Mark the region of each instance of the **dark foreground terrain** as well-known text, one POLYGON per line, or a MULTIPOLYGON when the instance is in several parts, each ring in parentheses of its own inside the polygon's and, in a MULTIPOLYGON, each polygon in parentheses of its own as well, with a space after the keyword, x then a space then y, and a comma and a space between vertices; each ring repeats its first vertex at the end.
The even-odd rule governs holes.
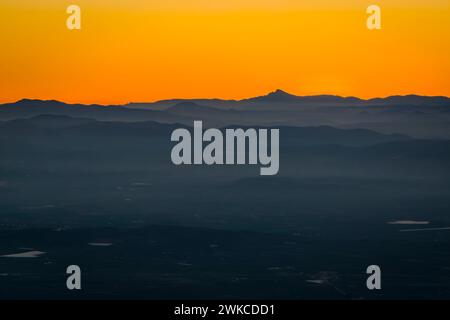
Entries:
MULTIPOLYGON (((450 240, 446 234, 432 233, 398 232, 397 228, 380 227, 372 229, 380 229, 376 234, 356 235, 343 235, 345 227, 330 228, 310 227, 303 235, 271 234, 248 231, 228 231, 199 228, 153 226, 130 228, 83 228, 61 231, 42 229, 2 232, 0 250, 7 253, 17 251, 20 246, 29 246, 47 253, 38 258, 4 258, 0 260, 1 276, 1 298, 120 298, 171 299, 204 298, 300 299, 329 298, 337 299, 382 298, 448 298, 450 275, 448 252, 450 240), (367 291, 365 267, 375 262, 381 266, 383 274, 381 292, 367 291), (69 292, 65 287, 66 276, 65 269, 69 264, 78 264, 82 270, 82 291, 69 292), (99 241, 112 244, 108 246, 99 246, 99 241)), ((353 225, 352 228, 371 229, 363 225, 353 225)))
POLYGON ((450 229, 450 170, 450 142, 446 140, 423 140, 401 135, 388 135, 366 130, 346 130, 327 127, 281 127, 280 173, 275 177, 259 177, 259 166, 174 166, 170 161, 170 133, 177 125, 149 122, 133 123, 107 122, 62 116, 39 116, 34 118, 3 121, 0 129, 0 298, 144 298, 153 299, 176 298, 277 298, 297 299, 450 298, 450 229), (74 263, 82 268, 82 291, 66 290, 66 267, 74 263), (373 264, 380 265, 382 273, 382 290, 375 292, 366 289, 366 267, 373 264), (33 250, 40 252, 35 258, 27 257, 33 250), (29 252, 25 257, 7 256, 29 252))

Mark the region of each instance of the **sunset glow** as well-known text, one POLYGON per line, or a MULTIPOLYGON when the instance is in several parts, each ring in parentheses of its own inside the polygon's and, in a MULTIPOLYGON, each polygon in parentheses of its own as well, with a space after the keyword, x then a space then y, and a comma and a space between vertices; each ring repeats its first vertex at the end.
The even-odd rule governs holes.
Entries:
POLYGON ((205 0, 170 0, 58 1, 2 0, 0 4, 0 102, 10 102, 24 98, 55 99, 67 102, 98 103, 124 103, 134 101, 151 101, 170 98, 216 98, 237 99, 264 94, 277 88, 299 95, 324 94, 352 95, 365 98, 398 94, 450 95, 450 1, 394 1, 376 1, 382 10, 382 30, 370 30, 366 28, 366 9, 372 2, 350 0, 326 1, 260 0, 209 1, 205 0), (82 30, 70 30, 66 29, 67 6, 74 3, 80 6, 82 14, 82 30))

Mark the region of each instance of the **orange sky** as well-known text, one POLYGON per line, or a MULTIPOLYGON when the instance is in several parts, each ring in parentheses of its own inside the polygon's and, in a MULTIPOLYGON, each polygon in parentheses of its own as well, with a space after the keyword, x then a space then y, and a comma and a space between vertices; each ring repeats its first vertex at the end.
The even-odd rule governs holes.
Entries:
POLYGON ((0 0, 0 102, 9 102, 24 98, 55 99, 67 102, 98 103, 121 103, 133 101, 151 101, 168 98, 243 98, 264 94, 277 88, 299 95, 322 93, 359 96, 364 98, 397 94, 450 95, 450 0, 382 0, 372 2, 357 0, 82 0, 0 0), (366 28, 366 6, 377 3, 382 9, 382 30, 371 31, 366 28), (66 7, 71 4, 78 4, 82 11, 82 30, 67 30, 66 25, 66 7))

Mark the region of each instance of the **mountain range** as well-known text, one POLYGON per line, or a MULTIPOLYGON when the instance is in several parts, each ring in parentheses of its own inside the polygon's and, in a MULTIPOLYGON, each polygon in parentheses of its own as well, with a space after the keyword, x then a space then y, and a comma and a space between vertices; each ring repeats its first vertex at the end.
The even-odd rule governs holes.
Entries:
POLYGON ((344 97, 333 95, 325 95, 297 96, 286 92, 280 89, 271 92, 266 95, 239 100, 205 99, 175 99, 163 100, 149 103, 145 102, 137 103, 130 103, 126 105, 128 107, 155 110, 163 110, 184 102, 190 102, 198 105, 212 107, 222 109, 236 109, 253 110, 256 106, 270 108, 270 104, 274 108, 278 106, 300 106, 304 107, 313 106, 340 106, 345 107, 366 106, 396 106, 400 105, 407 106, 441 106, 450 107, 450 98, 443 96, 431 96, 409 95, 402 96, 398 95, 384 98, 363 99, 355 97, 344 97))
POLYGON ((94 119, 104 121, 115 121, 128 122, 151 121, 160 123, 192 125, 193 120, 202 120, 206 126, 222 127, 231 125, 250 126, 329 126, 345 129, 367 129, 389 134, 397 133, 418 138, 450 138, 450 98, 441 96, 426 96, 412 95, 370 99, 366 100, 354 97, 343 97, 331 95, 303 96, 295 96, 279 89, 266 95, 242 100, 202 99, 176 99, 118 105, 99 105, 69 104, 53 100, 37 100, 25 99, 15 102, 0 105, 0 121, 28 118, 44 115, 55 115, 94 119))

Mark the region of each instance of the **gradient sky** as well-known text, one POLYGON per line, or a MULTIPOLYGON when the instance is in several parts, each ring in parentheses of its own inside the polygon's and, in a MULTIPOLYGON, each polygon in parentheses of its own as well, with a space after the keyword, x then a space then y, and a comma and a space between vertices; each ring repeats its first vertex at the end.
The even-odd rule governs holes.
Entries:
POLYGON ((230 98, 237 99, 264 94, 279 88, 298 95, 323 94, 353 95, 365 98, 397 94, 450 95, 450 0, 391 0, 369 1, 345 0, 94 0, 59 1, 55 0, 0 0, 0 102, 10 102, 24 98, 55 99, 67 102, 98 103, 123 103, 133 101, 151 101, 168 98, 230 98), (371 4, 378 4, 382 10, 382 30, 371 31, 366 28, 366 7, 371 4), (82 11, 82 30, 67 30, 66 25, 66 7, 71 4, 78 4, 82 11))

